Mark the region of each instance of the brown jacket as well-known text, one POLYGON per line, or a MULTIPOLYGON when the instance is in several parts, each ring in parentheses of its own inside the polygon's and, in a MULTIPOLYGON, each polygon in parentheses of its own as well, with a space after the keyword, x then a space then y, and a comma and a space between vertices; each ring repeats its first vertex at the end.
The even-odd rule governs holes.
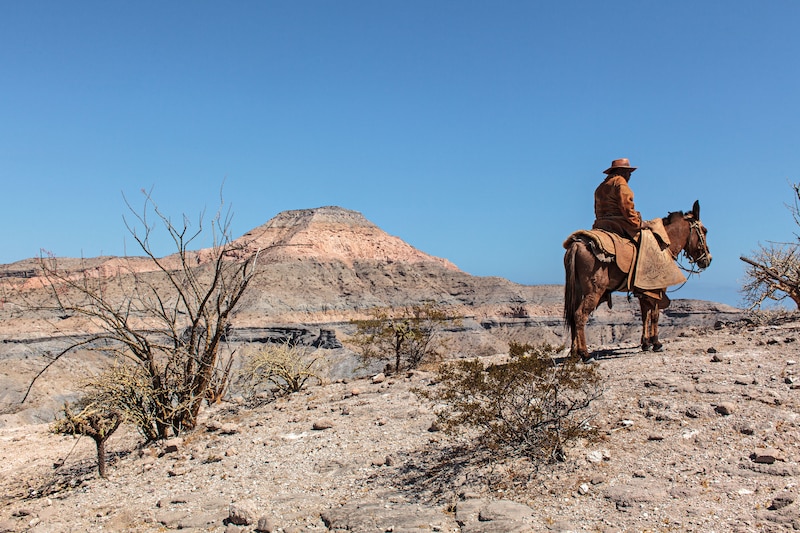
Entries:
POLYGON ((622 235, 627 235, 633 238, 637 237, 642 223, 640 213, 635 210, 633 193, 624 177, 611 174, 597 188, 594 195, 595 203, 595 214, 596 218, 593 228, 607 230, 622 235))

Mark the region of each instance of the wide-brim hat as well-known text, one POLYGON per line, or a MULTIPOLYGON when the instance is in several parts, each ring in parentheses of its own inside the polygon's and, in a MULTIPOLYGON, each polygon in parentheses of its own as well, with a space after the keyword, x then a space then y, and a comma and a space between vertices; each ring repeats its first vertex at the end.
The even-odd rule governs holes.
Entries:
POLYGON ((602 173, 608 174, 615 169, 626 169, 632 171, 634 171, 638 168, 630 166, 629 160, 626 158, 621 158, 619 159, 613 160, 611 166, 606 170, 602 173))

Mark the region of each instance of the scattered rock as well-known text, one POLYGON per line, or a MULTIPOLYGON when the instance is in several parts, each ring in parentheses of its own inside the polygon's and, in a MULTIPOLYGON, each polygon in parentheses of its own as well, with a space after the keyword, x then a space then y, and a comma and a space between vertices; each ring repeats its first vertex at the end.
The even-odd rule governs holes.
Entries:
POLYGON ((258 533, 272 533, 276 531, 275 527, 272 522, 268 517, 260 517, 254 530, 254 531, 258 533))
POLYGON ((167 471, 169 477, 176 477, 185 475, 190 472, 190 469, 184 465, 176 465, 172 468, 167 471))
MULTIPOLYGON (((369 373, 352 381, 341 380, 255 406, 222 402, 201 413, 200 431, 183 431, 177 447, 164 457, 164 442, 134 449, 135 437, 109 440, 110 479, 101 481, 92 470, 93 448, 82 441, 70 457, 75 440, 48 435, 45 441, 1 435, 0 448, 7 457, 32 440, 63 448, 43 458, 38 467, 49 475, 69 475, 61 490, 46 508, 41 483, 30 483, 0 511, 0 532, 29 530, 32 519, 41 521, 34 531, 163 531, 177 529, 239 533, 258 531, 298 532, 322 528, 321 514, 331 532, 360 531, 496 533, 502 532, 655 531, 784 531, 800 523, 800 499, 795 487, 800 471, 794 452, 800 434, 799 395, 788 390, 800 380, 800 373, 786 361, 800 355, 797 341, 771 349, 755 346, 763 335, 731 327, 718 335, 699 327, 691 337, 672 337, 668 356, 620 351, 621 356, 598 357, 604 392, 593 406, 591 424, 599 429, 598 438, 570 447, 566 463, 540 466, 533 475, 519 458, 488 466, 472 459, 488 450, 479 448, 466 457, 456 457, 448 436, 428 433, 435 410, 412 393, 414 387, 436 387, 432 372, 415 373, 412 379, 391 376, 374 386, 369 373), (705 350, 711 345, 725 353, 725 364, 709 364, 705 350), (335 431, 312 433, 312 423, 333 419, 335 431), (222 436, 223 421, 233 420, 238 431, 233 437, 222 436), (230 511, 231 501, 252 506, 250 515, 230 511), (716 409, 727 403, 734 407, 727 416, 716 409), (55 474, 48 466, 66 458, 55 474), (355 383, 364 390, 358 397, 351 394, 355 383), (125 509, 105 502, 123 501, 125 509), (37 487, 30 498, 27 487, 37 487)), ((474 435, 463 432, 456 443, 475 443, 474 435)), ((800 329, 800 322, 771 335, 784 339, 788 328, 800 329)), ((0 482, 6 488, 17 471, 0 482)))
POLYGON ((688 407, 687 407, 684 413, 688 418, 696 419, 701 418, 705 415, 704 409, 698 406, 693 405, 688 407))
POLYGON ((226 523, 240 526, 248 526, 256 522, 255 507, 252 502, 246 501, 244 502, 238 502, 230 504, 228 518, 226 519, 226 523))
POLYGON ((531 508, 524 504, 507 500, 499 500, 486 503, 479 511, 478 520, 482 522, 508 520, 512 521, 523 522, 533 517, 533 512, 531 508))
POLYGON ((219 428, 219 433, 222 435, 233 435, 239 433, 239 429, 237 425, 232 423, 224 423, 219 428))
POLYGON ((165 440, 163 444, 163 453, 168 454, 174 453, 178 452, 183 444, 183 439, 179 437, 169 439, 165 440))
POLYGON ((323 418, 325 419, 320 419, 316 421, 312 424, 312 429, 318 431, 329 429, 333 427, 333 423, 331 419, 323 418))
POLYGON ((784 461, 782 454, 777 450, 770 448, 763 448, 755 451, 750 455, 750 458, 753 462, 761 464, 772 464, 778 461, 784 461))
POLYGON ((488 533, 495 532, 521 533, 531 531, 531 525, 533 517, 533 510, 525 504, 507 500, 499 500, 493 501, 482 499, 471 499, 457 503, 455 517, 456 521, 461 527, 462 532, 488 533))
POLYGON ((586 460, 590 463, 594 464, 598 464, 602 462, 610 459, 609 452, 606 450, 595 450, 587 452, 586 456, 586 460))
POLYGON ((182 521, 188 517, 190 513, 186 509, 176 510, 171 509, 162 511, 156 514, 155 518, 156 522, 161 524, 169 529, 178 529, 182 521))
POLYGON ((649 482, 638 479, 634 479, 628 484, 615 485, 605 489, 604 494, 605 498, 615 503, 617 509, 622 510, 633 508, 637 504, 660 500, 664 495, 662 491, 653 486, 649 482))
POLYGON ((384 382, 387 376, 383 373, 376 374, 378 375, 373 376, 371 380, 373 384, 379 384, 384 382))
POLYGON ((715 406, 715 412, 721 415, 726 416, 732 415, 736 410, 736 406, 731 402, 723 402, 715 406))
POLYGON ((768 508, 768 510, 774 511, 782 509, 793 503, 796 499, 796 494, 788 492, 785 492, 775 497, 772 502, 768 508))
POLYGON ((445 513, 443 508, 435 507, 425 507, 418 505, 393 505, 384 501, 364 501, 348 503, 342 506, 323 511, 320 516, 329 531, 343 532, 348 531, 358 532, 387 531, 417 533, 421 533, 429 531, 454 531, 457 527, 453 518, 445 513))

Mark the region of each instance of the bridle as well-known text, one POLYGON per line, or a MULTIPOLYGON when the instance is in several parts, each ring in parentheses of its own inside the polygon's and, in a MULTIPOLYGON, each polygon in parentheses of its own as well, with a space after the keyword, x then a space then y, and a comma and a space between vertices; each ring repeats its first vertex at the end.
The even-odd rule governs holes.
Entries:
POLYGON ((705 268, 698 265, 698 263, 709 263, 706 261, 710 254, 705 234, 703 231, 700 221, 695 218, 691 218, 690 223, 690 229, 686 244, 683 248, 683 252, 689 260, 691 267, 687 268, 678 263, 679 267, 686 272, 693 274, 702 272, 705 268), (698 257, 692 257, 687 251, 691 240, 692 234, 696 234, 698 247, 702 252, 698 257))

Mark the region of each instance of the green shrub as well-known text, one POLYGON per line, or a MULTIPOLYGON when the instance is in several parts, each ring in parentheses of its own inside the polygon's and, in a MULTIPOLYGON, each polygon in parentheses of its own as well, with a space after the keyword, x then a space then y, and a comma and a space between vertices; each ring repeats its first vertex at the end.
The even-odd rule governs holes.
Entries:
POLYGON ((588 409, 592 401, 601 395, 600 378, 595 366, 582 364, 573 359, 556 361, 556 349, 547 345, 539 347, 510 343, 510 361, 485 367, 480 360, 464 360, 443 364, 438 371, 438 385, 433 390, 417 392, 435 404, 439 423, 446 432, 461 433, 464 426, 477 429, 480 433, 481 443, 496 454, 525 456, 538 463, 566 460, 565 447, 576 440, 592 436, 594 432, 590 425, 592 416, 588 409))

